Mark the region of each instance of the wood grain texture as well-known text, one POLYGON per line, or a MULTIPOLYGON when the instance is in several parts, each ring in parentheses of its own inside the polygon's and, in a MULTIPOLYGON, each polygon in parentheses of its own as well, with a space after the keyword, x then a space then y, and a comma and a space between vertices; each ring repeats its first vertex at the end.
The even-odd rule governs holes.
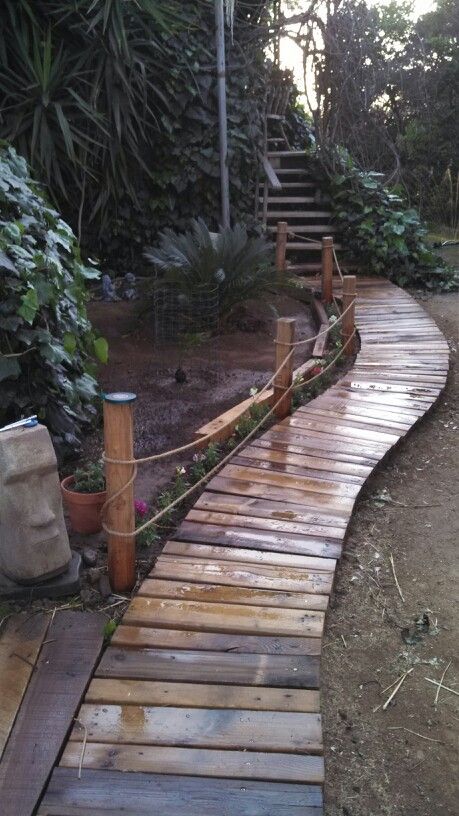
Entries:
POLYGON ((315 656, 274 654, 275 655, 201 651, 140 649, 122 649, 111 646, 103 656, 96 673, 97 677, 108 678, 210 683, 214 684, 245 685, 302 688, 319 688, 319 659, 315 656))
POLYGON ((0 760, 31 675, 49 624, 49 616, 42 613, 32 614, 25 613, 13 616, 8 620, 4 629, 0 635, 0 760))
POLYGON ((154 816, 184 816, 278 816, 321 816, 323 799, 320 786, 314 785, 245 781, 243 786, 238 780, 209 778, 203 783, 202 777, 166 776, 159 774, 123 774, 118 771, 86 769, 80 780, 73 769, 60 767, 55 769, 45 797, 38 812, 38 816, 154 816))
POLYGON ((97 613, 80 613, 63 611, 56 614, 47 634, 48 643, 44 645, 5 750, 0 766, 0 797, 2 816, 29 816, 34 810, 49 775, 56 761, 89 679, 102 644, 105 616, 97 613))
MULTIPOLYGON (((324 763, 322 757, 308 755, 221 750, 135 745, 128 745, 88 743, 84 755, 83 768, 102 768, 121 771, 187 775, 205 777, 234 778, 240 780, 252 779, 288 782, 322 784, 324 776, 324 763)), ((78 768, 81 756, 81 744, 69 741, 66 746, 60 764, 64 767, 78 768)))
POLYGON ((139 596, 144 597, 182 599, 188 601, 203 601, 207 603, 254 605, 280 608, 326 610, 328 603, 328 595, 307 593, 300 591, 293 591, 260 589, 255 587, 225 586, 214 582, 204 583, 196 583, 179 580, 147 579, 141 585, 139 589, 139 596))
POLYGON ((108 705, 101 705, 85 703, 80 709, 77 722, 70 735, 70 741, 82 743, 86 734, 90 742, 167 746, 207 748, 252 751, 271 751, 319 754, 322 750, 322 743, 320 715, 313 713, 218 709, 108 705))

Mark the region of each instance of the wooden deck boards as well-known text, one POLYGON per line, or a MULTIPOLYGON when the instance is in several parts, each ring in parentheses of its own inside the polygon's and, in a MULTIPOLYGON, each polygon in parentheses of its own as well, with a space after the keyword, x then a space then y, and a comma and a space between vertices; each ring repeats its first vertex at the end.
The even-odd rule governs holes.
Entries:
POLYGON ((438 328, 412 298, 386 280, 358 278, 356 317, 362 345, 354 366, 336 385, 249 444, 208 485, 132 601, 88 689, 76 725, 39 810, 39 816, 70 816, 166 813, 172 816, 288 816, 322 816, 323 765, 319 706, 319 658, 327 599, 332 591, 334 572, 357 495, 374 467, 434 403, 445 384, 448 367, 448 347, 438 328), (82 760, 82 741, 86 732, 87 743, 82 760), (82 780, 76 779, 82 761, 82 780))

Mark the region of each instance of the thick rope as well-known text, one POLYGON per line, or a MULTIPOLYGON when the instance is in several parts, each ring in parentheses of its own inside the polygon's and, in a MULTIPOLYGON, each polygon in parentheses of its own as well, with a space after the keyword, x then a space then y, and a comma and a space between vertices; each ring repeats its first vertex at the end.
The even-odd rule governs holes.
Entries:
POLYGON ((343 282, 343 276, 338 259, 336 251, 334 245, 333 248, 333 255, 335 263, 341 282, 343 282))
POLYGON ((294 237, 305 242, 311 243, 320 246, 322 246, 322 242, 315 239, 312 239, 302 235, 289 230, 288 232, 288 236, 290 237, 294 237))
POLYGON ((335 326, 339 324, 350 309, 354 306, 355 302, 355 295, 352 300, 348 305, 330 325, 325 329, 319 332, 313 337, 291 343, 281 342, 283 341, 274 340, 274 344, 288 346, 294 348, 311 342, 316 340, 323 335, 328 334, 331 329, 335 326))
MULTIPOLYGON (((355 329, 334 359, 319 373, 305 382, 297 384, 293 383, 285 389, 285 393, 281 397, 271 408, 268 412, 234 449, 229 452, 224 458, 197 482, 165 508, 160 511, 142 525, 131 532, 119 532, 111 529, 102 521, 103 528, 107 534, 121 538, 133 538, 157 522, 190 495, 194 493, 197 488, 204 484, 228 462, 254 435, 263 425, 289 393, 299 388, 308 387, 325 373, 339 360, 346 348, 356 335, 355 329)), ((126 490, 133 483, 137 471, 136 462, 149 461, 148 457, 146 460, 117 460, 117 464, 134 464, 132 475, 123 487, 107 500, 102 509, 102 516, 107 507, 126 490)), ((111 462, 113 460, 107 459, 105 461, 111 462)))

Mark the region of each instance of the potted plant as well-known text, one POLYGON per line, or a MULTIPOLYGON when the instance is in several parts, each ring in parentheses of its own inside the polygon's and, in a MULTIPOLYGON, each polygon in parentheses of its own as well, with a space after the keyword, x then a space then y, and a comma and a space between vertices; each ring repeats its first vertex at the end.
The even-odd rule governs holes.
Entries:
POLYGON ((89 463, 85 466, 76 470, 74 474, 62 479, 61 487, 64 503, 68 511, 72 528, 75 532, 83 534, 91 534, 99 532, 102 528, 101 510, 106 500, 106 491, 104 471, 101 462, 89 463))

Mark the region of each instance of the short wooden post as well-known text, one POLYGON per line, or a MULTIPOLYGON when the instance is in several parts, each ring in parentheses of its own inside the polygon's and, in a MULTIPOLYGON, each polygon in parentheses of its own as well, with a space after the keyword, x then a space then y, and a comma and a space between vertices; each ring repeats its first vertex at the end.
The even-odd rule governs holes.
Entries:
POLYGON ((283 221, 277 223, 276 250, 276 269, 279 277, 285 273, 286 267, 286 249, 288 229, 288 223, 283 221))
MULTIPOLYGON (((341 333, 343 346, 348 342, 355 329, 355 308, 356 286, 356 275, 347 275, 343 277, 343 290, 342 303, 343 313, 349 306, 350 308, 342 318, 341 333)), ((353 356, 355 349, 355 340, 349 342, 344 352, 345 356, 353 356)))
POLYGON ((293 355, 286 361, 291 349, 291 345, 294 341, 295 329, 295 319, 291 318, 278 318, 277 323, 276 348, 275 361, 275 370, 277 371, 285 360, 285 366, 279 371, 274 383, 274 405, 280 400, 275 412, 278 419, 283 419, 290 413, 292 401, 292 392, 285 393, 292 383, 293 377, 293 355), (284 399, 280 399, 284 394, 284 399))
MULTIPOLYGON (((135 559, 135 525, 134 488, 132 484, 107 507, 106 523, 109 528, 124 533, 133 533, 128 537, 108 536, 108 575, 112 590, 118 592, 128 592, 132 590, 136 582, 135 559)), ((107 459, 133 460, 133 404, 137 395, 130 393, 111 393, 104 396, 104 448, 107 459)), ((108 499, 124 486, 132 474, 133 465, 113 464, 106 461, 105 470, 108 499)))
POLYGON ((321 260, 322 264, 322 302, 329 305, 333 300, 333 237, 327 236, 322 238, 322 256, 321 260))

